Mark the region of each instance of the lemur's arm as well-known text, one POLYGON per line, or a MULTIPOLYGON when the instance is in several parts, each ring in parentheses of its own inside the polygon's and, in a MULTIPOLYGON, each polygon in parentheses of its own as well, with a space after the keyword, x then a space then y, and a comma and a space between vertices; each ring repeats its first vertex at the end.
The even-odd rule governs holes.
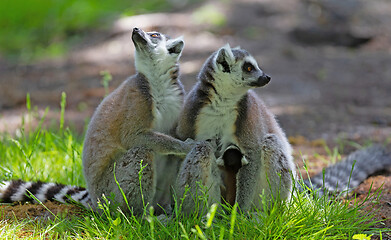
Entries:
POLYGON ((245 157, 248 159, 248 164, 240 168, 237 174, 237 178, 236 201, 239 206, 241 211, 245 212, 250 210, 252 201, 254 198, 255 194, 258 194, 257 184, 261 181, 260 173, 262 163, 261 159, 256 157, 255 158, 254 154, 245 157))
POLYGON ((175 155, 186 156, 189 151, 191 150, 195 143, 194 141, 189 139, 185 141, 180 140, 165 134, 159 132, 149 131, 141 135, 138 140, 138 144, 146 147, 158 153, 166 155, 172 154, 175 155))

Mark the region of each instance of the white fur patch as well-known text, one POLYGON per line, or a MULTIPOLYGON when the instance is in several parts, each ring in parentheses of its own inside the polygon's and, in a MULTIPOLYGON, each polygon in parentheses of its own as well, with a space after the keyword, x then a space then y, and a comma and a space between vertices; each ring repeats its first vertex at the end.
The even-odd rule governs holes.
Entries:
POLYGON ((256 67, 257 70, 261 70, 258 65, 257 61, 251 56, 246 56, 248 57, 245 57, 243 62, 247 62, 251 63, 254 67, 256 67))
POLYGON ((30 194, 26 192, 26 189, 30 187, 31 187, 32 183, 33 182, 28 182, 21 184, 18 188, 16 192, 11 196, 11 200, 14 201, 19 201, 23 198, 26 193, 28 194, 30 194))
POLYGON ((66 186, 62 189, 61 190, 61 191, 55 195, 54 196, 53 198, 60 202, 65 203, 64 199, 63 198, 70 189, 75 188, 72 186, 66 186))
POLYGON ((90 200, 89 195, 83 199, 81 201, 80 199, 87 193, 88 195, 88 191, 86 190, 82 190, 84 191, 81 191, 71 196, 72 199, 77 202, 80 203, 87 208, 89 208, 90 202, 89 204, 90 200))
POLYGON ((215 98, 212 101, 212 103, 202 108, 197 118, 196 127, 197 130, 196 135, 196 140, 203 140, 215 138, 219 138, 221 142, 222 149, 226 149, 228 145, 232 143, 237 144, 237 140, 234 135, 235 131, 235 124, 237 116, 237 101, 230 101, 226 100, 220 101, 215 98))
POLYGON ((176 85, 172 85, 170 75, 168 74, 160 77, 161 78, 156 79, 150 83, 150 91, 153 98, 153 109, 152 109, 154 117, 153 126, 154 130, 159 131, 165 133, 169 133, 173 126, 179 116, 182 105, 181 91, 176 85))
POLYGON ((78 201, 76 202, 80 202, 80 200, 84 195, 84 194, 88 191, 84 190, 82 191, 81 191, 71 196, 73 200, 78 201))
POLYGON ((92 202, 89 195, 86 197, 86 198, 80 201, 79 202, 84 206, 87 208, 90 208, 92 206, 92 202))
POLYGON ((46 196, 47 190, 52 187, 56 185, 53 183, 45 183, 47 184, 43 184, 36 195, 35 196, 36 198, 42 202, 47 200, 46 196))
POLYGON ((136 51, 136 70, 145 75, 149 83, 150 89, 150 94, 152 95, 153 107, 152 111, 154 116, 153 129, 160 132, 167 133, 171 130, 179 115, 182 105, 181 89, 179 89, 177 85, 173 85, 171 73, 176 67, 180 55, 169 53, 167 47, 179 41, 183 41, 181 37, 172 40, 168 40, 162 35, 163 39, 156 44, 152 44, 148 37, 149 44, 153 46, 150 53, 143 52, 138 55, 136 51))

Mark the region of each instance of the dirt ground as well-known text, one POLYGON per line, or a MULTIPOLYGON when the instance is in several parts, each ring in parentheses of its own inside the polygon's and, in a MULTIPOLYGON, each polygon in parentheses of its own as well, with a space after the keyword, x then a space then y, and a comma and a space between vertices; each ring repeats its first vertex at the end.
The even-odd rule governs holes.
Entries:
POLYGON ((81 216, 86 210, 76 205, 64 204, 57 202, 48 201, 44 203, 44 206, 39 204, 22 203, 8 204, 0 205, 0 215, 5 219, 18 219, 16 220, 30 219, 46 221, 48 218, 53 219, 57 217, 64 217, 81 216))
MULTIPOLYGON (((186 44, 181 61, 181 78, 187 91, 193 85, 202 63, 209 55, 227 42, 232 46, 239 45, 251 52, 265 72, 273 78, 266 87, 256 90, 273 111, 292 142, 298 164, 304 159, 309 161, 310 173, 318 172, 330 162, 331 157, 325 152, 324 143, 331 147, 339 146, 345 143, 342 153, 347 154, 356 148, 349 142, 353 142, 365 145, 369 142, 389 143, 391 138, 391 20, 391 2, 387 0, 366 1, 310 0, 287 0, 283 1, 261 0, 239 0, 235 1, 207 1, 165 14, 153 14, 119 19, 110 30, 90 33, 67 56, 57 59, 40 61, 33 64, 17 64, 8 62, 0 57, 0 131, 7 131, 12 134, 20 123, 21 116, 25 111, 25 96, 29 91, 33 104, 42 109, 48 105, 53 110, 49 118, 59 118, 58 108, 63 90, 67 95, 67 106, 66 119, 79 131, 83 130, 85 119, 89 117, 104 95, 100 72, 107 69, 113 76, 113 81, 109 83, 112 89, 119 85, 126 77, 134 73, 133 48, 130 38, 130 30, 136 26, 148 30, 157 30, 175 37, 183 34, 186 44), (225 16, 225 25, 215 26, 212 21, 217 16, 225 16)), ((356 192, 363 196, 372 182, 378 184, 385 183, 382 197, 377 206, 379 218, 391 219, 390 171, 385 171, 363 182, 356 192)), ((385 220, 386 226, 391 227, 391 220, 385 220)))

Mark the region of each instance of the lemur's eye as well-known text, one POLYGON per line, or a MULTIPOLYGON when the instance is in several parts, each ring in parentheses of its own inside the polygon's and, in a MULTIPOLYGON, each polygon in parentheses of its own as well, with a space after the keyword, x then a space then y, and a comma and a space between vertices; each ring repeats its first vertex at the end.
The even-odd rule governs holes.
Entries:
POLYGON ((243 71, 248 72, 250 72, 254 70, 256 68, 250 63, 247 62, 243 64, 243 71))
POLYGON ((159 34, 158 33, 154 33, 150 35, 152 36, 151 37, 155 38, 159 37, 159 34))

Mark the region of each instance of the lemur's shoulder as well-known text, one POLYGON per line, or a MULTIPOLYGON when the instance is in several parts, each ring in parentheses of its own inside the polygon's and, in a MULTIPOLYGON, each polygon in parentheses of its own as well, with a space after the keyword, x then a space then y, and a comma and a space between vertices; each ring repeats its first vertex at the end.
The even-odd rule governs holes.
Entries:
POLYGON ((197 117, 202 108, 210 101, 210 95, 207 89, 198 81, 192 89, 187 95, 185 99, 185 102, 182 108, 181 115, 178 121, 177 134, 179 138, 183 140, 187 138, 195 138, 195 128, 197 117))
POLYGON ((142 74, 136 74, 127 79, 118 87, 104 99, 97 109, 90 124, 91 125, 101 125, 105 128, 109 129, 118 128, 122 128, 122 124, 130 124, 134 127, 141 123, 140 127, 146 124, 145 120, 152 118, 151 110, 152 102, 150 95, 148 82, 142 74), (125 123, 131 120, 133 121, 130 123, 125 123), (141 118, 143 121, 138 122, 141 118))
POLYGON ((274 122, 274 116, 267 107, 261 98, 253 90, 249 90, 241 99, 238 103, 237 108, 238 114, 237 119, 235 123, 237 131, 237 136, 244 134, 245 136, 251 133, 259 134, 258 128, 264 128, 264 132, 268 127, 269 129, 270 122, 274 122))

